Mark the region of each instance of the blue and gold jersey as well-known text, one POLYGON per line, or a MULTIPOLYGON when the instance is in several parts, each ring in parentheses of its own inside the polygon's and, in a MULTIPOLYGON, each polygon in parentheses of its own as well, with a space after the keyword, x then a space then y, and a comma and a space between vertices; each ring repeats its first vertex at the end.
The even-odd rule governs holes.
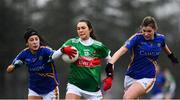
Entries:
POLYGON ((45 47, 41 47, 37 52, 33 54, 30 50, 29 48, 24 49, 22 52, 20 52, 14 60, 12 64, 13 64, 17 61, 21 61, 22 62, 28 66, 29 76, 29 88, 36 92, 40 94, 44 94, 48 93, 53 90, 55 89, 55 88, 58 84, 57 74, 55 68, 54 62, 48 63, 47 64, 50 55, 53 53, 53 52, 54 51, 49 48, 45 47))
POLYGON ((125 42, 125 46, 131 53, 131 61, 130 63, 127 71, 126 74, 127 75, 135 79, 148 78, 154 78, 156 73, 155 67, 157 66, 157 62, 156 62, 160 53, 162 49, 162 47, 165 47, 165 39, 164 35, 157 33, 154 34, 154 39, 152 40, 146 40, 142 34, 143 33, 137 33, 135 34, 125 42))

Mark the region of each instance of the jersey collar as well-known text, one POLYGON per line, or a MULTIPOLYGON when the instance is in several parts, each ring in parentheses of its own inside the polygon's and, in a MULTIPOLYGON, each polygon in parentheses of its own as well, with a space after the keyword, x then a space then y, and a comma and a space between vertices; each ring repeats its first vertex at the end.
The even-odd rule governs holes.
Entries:
POLYGON ((80 43, 86 46, 89 46, 93 44, 94 42, 94 41, 90 36, 90 38, 86 40, 81 40, 83 39, 79 38, 80 43))

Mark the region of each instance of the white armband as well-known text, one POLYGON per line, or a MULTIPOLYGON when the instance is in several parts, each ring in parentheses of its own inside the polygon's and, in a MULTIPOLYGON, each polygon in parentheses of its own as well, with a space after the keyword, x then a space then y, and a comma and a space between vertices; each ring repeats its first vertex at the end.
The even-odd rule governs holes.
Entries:
POLYGON ((60 57, 62 54, 61 50, 60 49, 56 51, 55 51, 52 56, 53 61, 54 60, 60 57))

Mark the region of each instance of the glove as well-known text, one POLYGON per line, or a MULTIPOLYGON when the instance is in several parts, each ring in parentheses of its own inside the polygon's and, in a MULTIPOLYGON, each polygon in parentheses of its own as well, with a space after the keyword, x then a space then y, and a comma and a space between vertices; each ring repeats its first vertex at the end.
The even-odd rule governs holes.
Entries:
POLYGON ((113 64, 109 63, 106 65, 105 71, 107 76, 108 77, 104 79, 103 82, 103 87, 104 91, 106 91, 111 88, 112 84, 113 76, 113 64))
POLYGON ((107 67, 105 69, 107 77, 112 77, 113 79, 113 64, 109 63, 105 66, 107 67))
POLYGON ((108 77, 104 79, 103 82, 103 90, 106 91, 111 88, 112 84, 112 83, 113 78, 112 77, 108 77))
POLYGON ((71 47, 73 46, 66 46, 62 48, 61 51, 62 53, 67 54, 70 58, 70 59, 74 58, 77 53, 77 50, 73 48, 71 47))
POLYGON ((174 53, 172 53, 168 55, 168 57, 171 61, 173 64, 178 64, 179 63, 178 60, 174 55, 174 53))

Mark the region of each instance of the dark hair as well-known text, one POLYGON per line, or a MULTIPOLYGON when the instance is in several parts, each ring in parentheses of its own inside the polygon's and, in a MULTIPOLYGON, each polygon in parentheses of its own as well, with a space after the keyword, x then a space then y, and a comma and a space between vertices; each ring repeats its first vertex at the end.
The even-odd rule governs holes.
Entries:
POLYGON ((146 16, 143 20, 140 26, 140 28, 149 26, 156 30, 158 29, 157 23, 154 17, 150 16, 146 16))
POLYGON ((25 33, 24 36, 25 41, 27 44, 29 37, 30 37, 34 35, 37 35, 39 37, 40 41, 40 46, 47 46, 48 45, 46 41, 39 35, 37 31, 31 28, 27 28, 25 33))
POLYGON ((94 30, 92 26, 92 25, 89 20, 83 19, 82 19, 77 22, 85 22, 87 24, 88 28, 92 30, 90 33, 90 37, 96 40, 97 39, 95 33, 94 35, 94 30))

